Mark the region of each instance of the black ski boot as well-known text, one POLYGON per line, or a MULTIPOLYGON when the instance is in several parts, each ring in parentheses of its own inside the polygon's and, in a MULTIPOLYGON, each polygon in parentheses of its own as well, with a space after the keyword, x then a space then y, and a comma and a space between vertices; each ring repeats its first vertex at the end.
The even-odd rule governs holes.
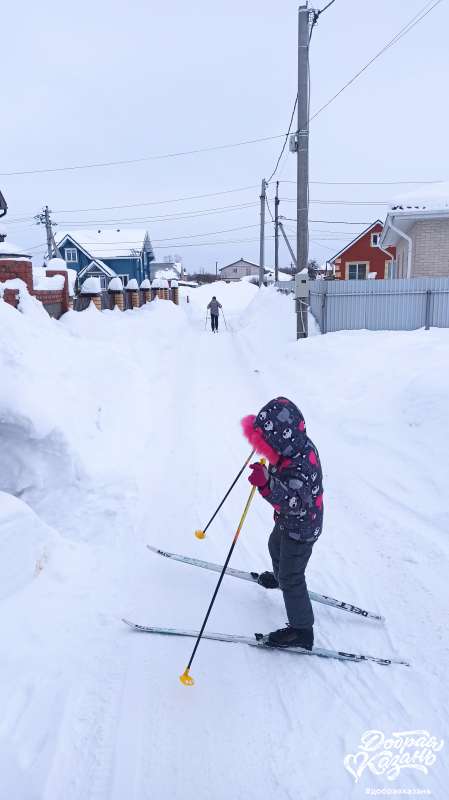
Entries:
POLYGON ((273 573, 268 571, 260 573, 257 580, 257 583, 267 589, 272 589, 279 588, 279 585, 273 573))
POLYGON ((308 650, 312 650, 314 641, 313 628, 308 628, 300 629, 294 628, 289 625, 287 627, 279 629, 269 634, 266 641, 266 645, 273 647, 299 647, 308 650))

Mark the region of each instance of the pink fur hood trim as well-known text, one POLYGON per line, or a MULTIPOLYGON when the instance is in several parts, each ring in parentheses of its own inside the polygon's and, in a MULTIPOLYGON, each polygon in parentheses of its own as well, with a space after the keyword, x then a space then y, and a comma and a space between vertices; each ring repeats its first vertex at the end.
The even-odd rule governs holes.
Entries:
POLYGON ((255 415, 248 415, 241 420, 242 429, 245 436, 253 448, 259 453, 267 458, 271 464, 275 464, 278 462, 280 455, 267 443, 263 437, 262 431, 258 428, 254 428, 255 415))

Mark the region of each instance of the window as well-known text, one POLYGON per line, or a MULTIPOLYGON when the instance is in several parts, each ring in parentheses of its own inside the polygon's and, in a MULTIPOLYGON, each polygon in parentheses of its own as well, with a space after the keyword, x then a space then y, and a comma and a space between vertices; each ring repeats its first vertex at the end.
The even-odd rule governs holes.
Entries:
POLYGON ((129 275, 127 274, 119 274, 118 276, 122 281, 123 287, 126 287, 127 284, 129 279, 129 275))
POLYGON ((78 262, 78 256, 76 248, 65 248, 65 260, 67 263, 71 263, 78 262))
POLYGON ((233 268, 233 273, 237 273, 238 271, 238 269, 237 268, 233 268))
POLYGON ((372 233, 371 236, 371 246, 374 247, 379 247, 380 233, 372 233))
POLYGON ((365 263, 350 263, 347 265, 348 269, 348 280, 363 280, 367 278, 367 269, 368 265, 365 261, 365 263))

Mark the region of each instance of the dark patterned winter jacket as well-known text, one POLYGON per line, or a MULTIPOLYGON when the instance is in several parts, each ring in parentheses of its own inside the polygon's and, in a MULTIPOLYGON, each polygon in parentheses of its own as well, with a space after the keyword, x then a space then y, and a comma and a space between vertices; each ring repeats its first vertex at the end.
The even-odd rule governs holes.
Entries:
POLYGON ((266 404, 255 417, 246 417, 242 422, 244 433, 257 451, 267 456, 270 462, 267 485, 258 489, 260 493, 274 508, 276 522, 293 539, 303 542, 314 542, 321 535, 323 520, 323 496, 322 473, 318 451, 313 443, 307 436, 304 418, 295 404, 286 398, 278 397, 266 404))

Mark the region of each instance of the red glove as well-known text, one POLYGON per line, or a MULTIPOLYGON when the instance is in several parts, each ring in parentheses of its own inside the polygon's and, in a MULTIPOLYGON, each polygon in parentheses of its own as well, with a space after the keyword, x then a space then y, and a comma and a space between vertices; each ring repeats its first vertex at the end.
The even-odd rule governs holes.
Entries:
POLYGON ((269 476, 267 468, 259 462, 249 465, 252 472, 248 479, 253 486, 257 486, 258 488, 262 488, 266 486, 268 482, 269 476))

